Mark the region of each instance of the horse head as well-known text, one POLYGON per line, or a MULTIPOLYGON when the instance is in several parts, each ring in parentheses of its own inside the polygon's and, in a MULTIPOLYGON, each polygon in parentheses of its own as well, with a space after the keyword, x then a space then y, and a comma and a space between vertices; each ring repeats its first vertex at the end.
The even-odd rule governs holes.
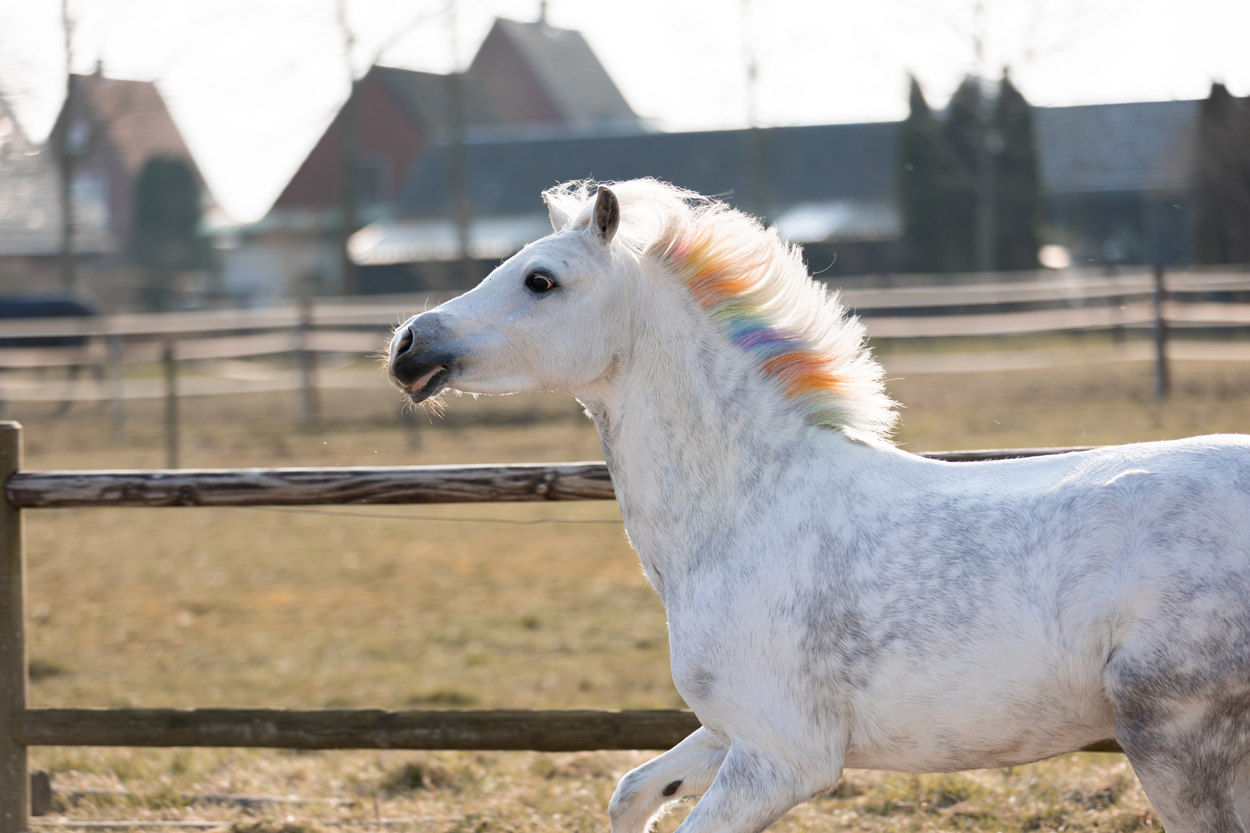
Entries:
POLYGON ((628 321, 619 304, 623 265, 614 243, 621 221, 620 201, 612 190, 601 185, 585 210, 574 212, 554 194, 547 198, 554 233, 529 245, 498 267, 473 290, 435 309, 410 318, 396 329, 390 344, 388 369, 391 380, 417 404, 449 388, 469 393, 495 394, 539 390, 574 390, 589 385, 609 371, 616 354, 628 345, 628 321))

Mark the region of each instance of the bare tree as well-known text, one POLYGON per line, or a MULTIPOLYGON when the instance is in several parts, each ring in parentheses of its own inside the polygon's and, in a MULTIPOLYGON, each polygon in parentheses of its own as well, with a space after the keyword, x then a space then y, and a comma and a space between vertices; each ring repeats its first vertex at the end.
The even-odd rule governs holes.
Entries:
POLYGON ((385 54, 418 26, 446 15, 455 3, 449 0, 444 8, 434 13, 421 13, 412 18, 404 25, 396 28, 386 40, 369 51, 361 70, 357 58, 360 40, 350 20, 349 0, 334 0, 335 21, 342 38, 343 60, 350 91, 338 118, 339 160, 340 173, 338 198, 339 218, 337 246, 339 253, 342 293, 349 295, 357 294, 360 289, 358 270, 348 251, 348 240, 360 227, 359 175, 362 165, 360 108, 363 83, 369 71, 385 54))

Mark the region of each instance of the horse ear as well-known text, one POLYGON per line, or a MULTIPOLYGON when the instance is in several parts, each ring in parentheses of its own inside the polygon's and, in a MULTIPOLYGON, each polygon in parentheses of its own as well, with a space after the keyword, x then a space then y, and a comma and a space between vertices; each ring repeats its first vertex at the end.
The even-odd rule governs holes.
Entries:
POLYGON ((558 202, 545 193, 543 196, 548 208, 550 221, 555 232, 559 232, 566 228, 573 218, 559 206, 558 202))
POLYGON ((611 189, 601 185, 597 189, 596 200, 593 215, 593 225, 597 236, 600 242, 605 245, 611 241, 619 228, 621 216, 619 200, 611 189))

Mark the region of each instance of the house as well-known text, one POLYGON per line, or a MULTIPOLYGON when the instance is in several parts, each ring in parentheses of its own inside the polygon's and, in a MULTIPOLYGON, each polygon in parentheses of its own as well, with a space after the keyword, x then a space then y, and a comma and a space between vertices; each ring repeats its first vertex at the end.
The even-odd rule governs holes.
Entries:
MULTIPOLYGON (((605 181, 651 176, 703 194, 720 196, 731 204, 778 225, 785 236, 807 245, 808 257, 822 268, 837 264, 844 273, 887 271, 893 243, 901 233, 894 197, 898 129, 892 122, 762 129, 599 136, 557 136, 513 141, 470 141, 465 147, 470 221, 470 254, 484 269, 550 230, 539 192, 560 182, 590 177, 605 181)), ((442 145, 432 150, 409 183, 396 218, 367 228, 353 237, 351 250, 355 260, 391 291, 451 288, 459 279, 457 232, 450 218, 454 196, 447 158, 452 149, 442 145)))
MULTIPOLYGON (((55 122, 47 142, 47 153, 61 178, 67 165, 70 172, 75 234, 84 223, 104 227, 110 239, 109 255, 100 260, 98 275, 76 282, 82 287, 93 291, 111 308, 134 308, 146 277, 126 264, 125 253, 134 211, 135 185, 146 163, 154 157, 170 157, 185 160, 198 181, 202 202, 206 210, 214 208, 213 198, 155 83, 108 78, 99 66, 94 74, 70 76, 70 94, 55 122)), ((208 275, 196 275, 194 294, 207 292, 208 275)))
POLYGON ((129 236, 133 210, 134 184, 145 164, 153 156, 175 157, 185 160, 197 175, 206 206, 213 206, 211 194, 156 85, 151 82, 107 78, 99 67, 93 75, 72 75, 69 100, 58 116, 48 139, 48 148, 63 148, 73 159, 73 191, 76 203, 103 219, 115 242, 115 251, 122 252, 129 236))
MULTIPOLYGON (((47 295, 74 289, 63 285, 59 257, 62 245, 61 181, 56 162, 47 150, 30 141, 5 101, 0 97, 0 296, 47 295)), ((97 278, 99 261, 114 250, 114 241, 101 214, 90 204, 78 205, 77 227, 72 246, 84 270, 97 278)))
POLYGON ((442 75, 374 65, 355 85, 351 99, 338 113, 263 219, 228 230, 225 272, 226 289, 238 298, 252 303, 292 294, 301 281, 311 280, 318 292, 379 291, 364 274, 359 285, 346 287, 341 263, 345 221, 350 231, 394 213, 405 186, 432 146, 451 146, 457 137, 538 134, 554 131, 601 132, 641 132, 647 125, 633 112, 580 33, 549 26, 545 22, 527 23, 500 19, 495 22, 469 68, 462 75, 442 75), (350 167, 354 184, 349 195, 343 188, 345 173, 350 167))
MULTIPOLYGON (((777 226, 782 235, 803 246, 810 268, 828 278, 895 271, 902 225, 898 204, 899 123, 868 123, 763 129, 583 137, 557 136, 497 141, 470 140, 466 148, 469 253, 480 274, 549 229, 539 194, 556 183, 586 177, 607 181, 652 176, 706 195, 714 195, 777 226)), ((1189 262, 1194 143, 1199 101, 1175 101, 1034 109, 1034 127, 1042 189, 1043 242, 1067 245, 1081 263, 1189 262)), ((363 228, 351 241, 351 255, 375 283, 394 291, 464 286, 457 229, 452 220, 453 184, 448 175, 449 146, 433 148, 408 184, 396 218, 363 228)))
POLYGON ((1153 263, 1191 263, 1193 259, 1193 194, 1196 183, 1195 150, 1200 100, 1126 103, 1036 109, 1034 118, 1040 176, 1045 194, 1044 217, 1046 241, 1067 246, 1075 264, 1153 263))

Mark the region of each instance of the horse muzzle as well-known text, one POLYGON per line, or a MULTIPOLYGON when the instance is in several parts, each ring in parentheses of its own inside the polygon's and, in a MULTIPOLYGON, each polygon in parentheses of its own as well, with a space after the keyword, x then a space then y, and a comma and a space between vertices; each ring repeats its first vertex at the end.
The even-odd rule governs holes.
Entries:
POLYGON ((392 382, 404 391, 414 403, 420 403, 436 395, 446 387, 453 374, 455 365, 454 357, 446 345, 448 329, 434 313, 426 313, 413 318, 398 328, 391 340, 388 363, 388 373, 392 382))

